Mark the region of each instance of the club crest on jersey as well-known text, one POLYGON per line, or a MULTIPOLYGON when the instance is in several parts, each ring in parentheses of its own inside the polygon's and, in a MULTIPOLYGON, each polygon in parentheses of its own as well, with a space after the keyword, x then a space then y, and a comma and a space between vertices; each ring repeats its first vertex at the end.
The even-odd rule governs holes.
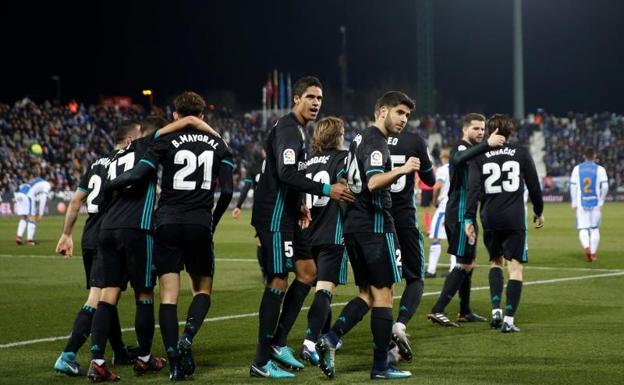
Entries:
POLYGON ((283 161, 284 165, 293 165, 296 163, 296 159, 295 152, 293 149, 285 149, 283 153, 283 161))
POLYGON ((381 152, 379 151, 373 151, 370 156, 370 160, 371 166, 383 166, 383 157, 381 152))
POLYGON ((467 147, 466 146, 462 144, 463 145, 459 145, 457 148, 458 151, 463 151, 467 149, 467 147))

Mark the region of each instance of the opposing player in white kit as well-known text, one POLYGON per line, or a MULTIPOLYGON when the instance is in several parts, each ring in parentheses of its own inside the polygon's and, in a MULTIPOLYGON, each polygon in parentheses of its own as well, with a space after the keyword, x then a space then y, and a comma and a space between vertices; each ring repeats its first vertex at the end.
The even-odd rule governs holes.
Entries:
MULTIPOLYGON (((431 241, 430 246, 428 263, 425 278, 435 278, 437 266, 441 253, 441 240, 446 239, 445 224, 444 219, 450 183, 449 178, 449 161, 450 153, 448 149, 443 149, 440 154, 440 158, 442 165, 436 170, 436 183, 433 188, 433 201, 437 206, 432 222, 431 230, 429 236, 431 241)), ((451 254, 451 264, 450 269, 452 270, 455 264, 455 257, 451 254)))
POLYGON ((608 192, 608 177, 605 169, 596 163, 596 158, 594 148, 587 148, 584 153, 584 162, 578 165, 573 169, 570 180, 570 190, 572 207, 576 212, 576 222, 580 241, 585 253, 585 257, 588 262, 594 262, 597 258, 596 254, 600 238, 599 228, 601 221, 601 210, 608 192))
POLYGON ((31 246, 35 244, 34 237, 36 226, 44 214, 48 195, 51 189, 51 184, 40 177, 37 177, 32 183, 27 195, 31 201, 30 211, 29 216, 30 216, 27 228, 27 233, 28 245, 31 246))
POLYGON ((27 183, 24 183, 19 186, 18 190, 14 192, 15 206, 15 214, 21 217, 18 225, 16 238, 16 242, 19 246, 23 244, 23 235, 29 222, 28 221, 28 216, 31 210, 31 202, 28 196, 28 192, 31 186, 27 183))

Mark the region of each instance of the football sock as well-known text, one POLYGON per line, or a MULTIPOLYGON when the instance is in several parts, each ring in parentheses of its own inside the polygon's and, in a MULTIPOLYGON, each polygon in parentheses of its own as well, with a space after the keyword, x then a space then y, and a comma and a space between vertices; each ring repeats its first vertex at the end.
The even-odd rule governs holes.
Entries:
POLYGON ((317 291, 316 292, 313 301, 308 312, 308 327, 306 331, 306 339, 311 341, 316 342, 321 331, 321 330, 327 322, 327 318, 330 310, 330 306, 333 294, 328 290, 322 289, 317 291))
POLYGON ((125 347, 122 339, 122 335, 118 311, 116 311, 111 314, 109 336, 108 335, 109 342, 112 348, 115 353, 119 353, 123 351, 125 347))
POLYGON ((519 305, 523 282, 516 280, 509 280, 507 286, 506 294, 507 298, 507 302, 505 310, 505 315, 508 316, 513 317, 515 314, 519 305))
POLYGON ((26 229, 27 225, 28 222, 26 220, 22 219, 21 218, 18 224, 17 235, 19 237, 23 237, 23 235, 26 229))
POLYGON ((434 305, 432 309, 432 313, 443 313, 446 307, 453 297, 457 292, 468 273, 461 265, 457 265, 447 276, 444 283, 441 293, 438 299, 434 305))
MULTIPOLYGON (((151 350, 155 327, 154 310, 153 300, 151 298, 146 300, 140 300, 136 301, 135 328, 139 347, 138 354, 140 356, 145 356, 150 354, 151 350)), ((176 322, 176 329, 177 327, 177 320, 176 322)))
POLYGON ((589 230, 585 229, 583 229, 579 231, 579 239, 581 243, 583 248, 589 248, 590 246, 590 237, 589 230))
POLYGON ((401 297, 400 303, 399 314, 397 320, 405 325, 408 323, 416 311, 420 303, 424 289, 424 283, 422 279, 418 279, 407 283, 407 284, 401 297))
POLYGON ((265 275, 264 267, 263 265, 262 252, 262 248, 259 244, 257 247, 256 254, 259 266, 263 275, 264 277, 265 275))
POLYGON ((391 308, 379 307, 373 307, 371 311, 370 327, 372 332, 374 345, 373 344, 374 358, 373 366, 376 370, 383 371, 388 368, 388 349, 391 338, 393 321, 392 310, 391 308))
POLYGON ((450 255, 450 261, 449 272, 453 270, 457 264, 456 260, 456 256, 454 255, 450 255))
POLYGON ((93 360, 104 359, 104 355, 106 343, 110 328, 111 315, 117 310, 115 306, 106 302, 100 301, 94 314, 93 317, 91 333, 91 345, 90 349, 93 360))
POLYGON ((254 360, 254 364, 258 366, 264 366, 270 360, 270 351, 279 317, 280 309, 285 292, 278 289, 266 287, 264 291, 259 310, 259 329, 258 344, 254 360))
POLYGON ((182 337, 191 342, 203 323, 207 313, 208 313, 211 303, 211 297, 207 294, 201 293, 194 296, 190 306, 189 307, 184 331, 182 337))
POLYGON ((491 267, 489 273, 489 281, 492 309, 501 309, 501 300, 504 284, 504 276, 502 268, 498 267, 491 267))
POLYGON ((91 331, 91 327, 93 318, 96 308, 90 306, 84 305, 80 310, 77 315, 74 322, 70 337, 64 350, 64 352, 71 352, 76 353, 81 346, 85 343, 91 331))
POLYGON ((165 304, 161 303, 159 307, 159 321, 161 333, 166 352, 168 357, 172 358, 177 356, 178 327, 177 306, 176 304, 165 304))
POLYGON ((426 213, 424 214, 425 230, 427 234, 430 233, 431 221, 431 215, 428 213, 426 213))
POLYGON ((28 221, 27 228, 27 237, 28 241, 30 241, 34 240, 34 238, 36 227, 36 223, 33 221, 28 221))
POLYGON ((321 334, 325 334, 331 330, 332 322, 332 310, 331 305, 328 309, 328 311, 325 323, 321 331, 321 334))
POLYGON ((460 300, 460 315, 466 315, 471 313, 470 302, 470 298, 472 282, 472 274, 473 270, 470 270, 465 277, 458 291, 458 295, 460 300))
POLYGON ((600 240, 600 233, 598 228, 594 228, 596 229, 590 229, 590 248, 591 254, 596 254, 597 250, 600 240))
POLYGON ((356 297, 347 303, 331 329, 327 334, 332 344, 336 345, 339 339, 350 331, 355 325, 361 321, 364 316, 369 310, 369 306, 364 300, 359 297, 356 297))
POLYGON ((295 279, 286 292, 283 303, 282 309, 277 328, 275 333, 274 344, 278 346, 286 346, 287 342, 287 337, 299 314, 303 305, 303 303, 311 288, 311 287, 295 279))
POLYGON ((432 242, 430 247, 429 256, 429 260, 427 268, 427 272, 431 274, 435 274, 437 269, 437 265, 441 254, 441 246, 440 242, 432 242))

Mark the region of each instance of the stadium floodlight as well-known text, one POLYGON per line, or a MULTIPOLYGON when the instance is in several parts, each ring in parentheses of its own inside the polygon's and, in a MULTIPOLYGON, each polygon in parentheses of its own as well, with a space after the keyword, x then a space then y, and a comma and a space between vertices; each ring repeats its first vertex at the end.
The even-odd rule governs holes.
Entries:
POLYGON ((147 96, 149 99, 149 104, 150 112, 153 108, 153 91, 150 89, 143 89, 142 91, 142 95, 147 96))

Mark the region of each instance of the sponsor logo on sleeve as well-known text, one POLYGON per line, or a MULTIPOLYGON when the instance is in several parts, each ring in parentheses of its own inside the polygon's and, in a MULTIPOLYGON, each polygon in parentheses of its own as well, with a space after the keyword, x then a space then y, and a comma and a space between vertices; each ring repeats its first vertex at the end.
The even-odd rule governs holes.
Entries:
POLYGON ((291 149, 285 149, 283 152, 283 161, 284 165, 292 165, 296 164, 295 150, 291 149))
POLYGON ((370 162, 371 166, 383 166, 383 157, 381 152, 379 151, 373 151, 370 156, 370 162))

